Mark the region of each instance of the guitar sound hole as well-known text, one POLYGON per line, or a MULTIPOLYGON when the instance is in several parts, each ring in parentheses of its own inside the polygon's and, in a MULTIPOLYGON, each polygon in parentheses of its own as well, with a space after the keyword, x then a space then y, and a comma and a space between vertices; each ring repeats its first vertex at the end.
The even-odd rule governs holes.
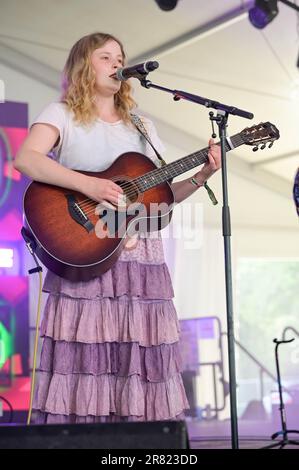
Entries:
POLYGON ((123 180, 119 180, 115 181, 115 183, 122 187, 126 200, 127 205, 132 203, 136 201, 138 199, 139 193, 138 188, 136 184, 129 181, 123 180))

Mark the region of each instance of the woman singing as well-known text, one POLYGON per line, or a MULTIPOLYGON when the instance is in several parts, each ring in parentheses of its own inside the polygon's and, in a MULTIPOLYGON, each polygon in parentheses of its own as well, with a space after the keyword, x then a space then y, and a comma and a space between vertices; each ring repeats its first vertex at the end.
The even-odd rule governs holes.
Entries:
MULTIPOLYGON (((135 245, 125 247, 116 263, 105 273, 87 282, 71 282, 48 270, 42 290, 49 293, 41 326, 43 344, 34 401, 34 423, 83 423, 125 421, 141 421, 181 419, 188 406, 181 375, 179 347, 179 325, 172 298, 174 294, 168 269, 165 263, 160 232, 155 232, 148 236, 138 236, 135 245)), ((111 180, 88 176, 74 170, 97 172, 106 170, 123 152, 141 152, 158 163, 154 151, 132 122, 131 111, 135 106, 129 83, 120 81, 112 77, 116 70, 125 64, 125 54, 121 42, 110 34, 94 33, 79 39, 71 49, 64 70, 63 93, 60 101, 50 103, 35 120, 15 160, 15 168, 35 180, 81 192, 92 200, 117 206, 121 200, 123 189, 111 180)), ((171 184, 177 202, 181 202, 199 188, 220 166, 220 150, 210 140, 209 160, 193 178, 171 184)), ((163 148, 153 124, 149 119, 140 117, 155 148, 160 152, 163 148)))

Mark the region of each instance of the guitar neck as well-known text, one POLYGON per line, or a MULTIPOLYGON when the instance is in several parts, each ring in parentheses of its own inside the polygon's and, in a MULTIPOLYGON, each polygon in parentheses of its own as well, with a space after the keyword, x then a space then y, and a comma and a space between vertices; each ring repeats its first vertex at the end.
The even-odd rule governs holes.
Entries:
MULTIPOLYGON (((207 147, 163 166, 163 167, 151 171, 135 179, 135 181, 138 185, 140 191, 144 192, 160 184, 173 179, 173 178, 186 172, 193 168, 205 163, 208 161, 208 157, 209 147, 207 147)), ((236 148, 244 143, 241 134, 237 134, 229 138, 232 144, 232 148, 236 148)), ((227 152, 231 150, 231 145, 226 141, 225 147, 227 152)))

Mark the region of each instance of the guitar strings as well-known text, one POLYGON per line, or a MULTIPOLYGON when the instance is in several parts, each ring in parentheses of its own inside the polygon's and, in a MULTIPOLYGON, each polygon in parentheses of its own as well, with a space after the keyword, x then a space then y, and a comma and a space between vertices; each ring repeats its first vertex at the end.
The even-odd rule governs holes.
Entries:
MULTIPOLYGON (((129 188, 133 186, 133 188, 125 194, 126 197, 130 197, 138 192, 138 183, 141 182, 142 184, 142 178, 147 178, 145 179, 153 178, 163 172, 163 167, 152 170, 147 174, 151 176, 142 175, 134 179, 118 185, 123 189, 129 188), (137 188, 134 188, 134 184, 136 184, 137 188)), ((102 203, 98 201, 95 201, 89 198, 87 198, 78 202, 81 209, 84 210, 85 216, 93 213, 97 206, 101 205, 102 203)), ((209 148, 206 148, 194 153, 187 156, 187 158, 192 159, 197 158, 201 156, 204 157, 204 161, 200 162, 197 162, 196 167, 206 162, 207 161, 206 157, 209 150, 209 148)), ((171 164, 170 163, 171 167, 168 171, 171 177, 177 175, 176 171, 179 167, 180 170, 184 164, 182 162, 186 157, 182 158, 171 164), (174 171, 174 174, 171 173, 174 171)), ((235 144, 239 145, 243 142, 240 136, 234 136, 236 139, 235 144)), ((117 205, 114 209, 117 210, 117 205)), ((166 182, 165 180, 160 183, 166 182)), ((226 149, 230 151, 230 148, 226 149)), ((151 189, 150 188, 144 190, 151 189)))
MULTIPOLYGON (((209 147, 201 150, 193 153, 174 162, 169 164, 171 167, 169 171, 171 178, 177 175, 176 170, 173 175, 171 172, 177 169, 181 169, 183 165, 182 162, 185 158, 192 159, 200 157, 204 157, 204 160, 201 162, 197 162, 195 166, 198 166, 205 163, 208 151, 209 151, 209 147)), ((146 175, 142 175, 128 182, 118 185, 123 189, 129 187, 136 182, 146 175)), ((92 201, 97 202, 89 198, 79 201, 78 203, 82 209, 87 207, 92 201)), ((163 167, 159 168, 153 170, 148 173, 151 175, 146 177, 147 179, 161 173, 161 170, 165 170, 163 167)), ((127 197, 133 194, 137 191, 133 189, 132 191, 127 193, 127 197)), ((191 168, 189 167, 186 171, 191 168)))
MULTIPOLYGON (((141 175, 141 176, 123 184, 118 185, 123 189, 127 189, 125 188, 132 186, 136 181, 136 185, 138 185, 138 180, 140 181, 141 179, 145 177, 145 175, 141 175)), ((157 169, 150 172, 149 172, 151 176, 148 176, 145 178, 149 179, 148 178, 154 177, 160 173, 161 173, 161 169, 157 169)), ((79 202, 78 203, 82 209, 84 207, 85 203, 89 203, 91 201, 90 197, 79 202)), ((133 194, 137 191, 135 190, 134 189, 126 194, 129 196, 133 194)), ((170 170, 168 170, 170 174, 170 176, 175 176, 175 174, 172 175, 170 170)), ((175 169, 175 167, 177 166, 173 165, 173 169, 171 170, 175 169)))
MULTIPOLYGON (((89 200, 93 202, 91 202, 84 206, 82 206, 82 201, 80 204, 79 202, 80 208, 84 210, 85 215, 89 215, 93 213, 97 207, 103 203, 89 200)), ((128 198, 136 193, 136 189, 134 189, 125 194, 128 198)), ((173 169, 177 169, 174 167, 178 166, 181 169, 181 165, 177 164, 178 165, 174 165, 173 169)), ((170 176, 176 176, 176 171, 174 175, 171 175, 171 173, 169 170, 170 176)), ((154 169, 152 174, 157 172, 159 169, 157 171, 155 170, 154 169)), ((130 186, 130 183, 126 183, 126 186, 130 186)), ((119 210, 117 206, 115 206, 115 210, 119 210)), ((122 187, 125 185, 119 185, 122 187)), ((135 181, 137 180, 131 180, 133 181, 131 182, 135 181)), ((149 179, 149 177, 146 178, 149 179)), ((151 187, 147 188, 150 189, 150 188, 151 187)), ((122 209, 122 207, 119 208, 122 209)))
MULTIPOLYGON (((78 202, 80 206, 80 208, 84 210, 87 209, 95 204, 97 205, 101 203, 99 202, 93 201, 92 199, 88 198, 78 202)), ((176 176, 176 172, 172 173, 175 170, 179 168, 181 169, 183 164, 178 161, 173 163, 171 170, 168 170, 171 177, 176 176)), ((123 190, 124 188, 132 186, 136 181, 136 185, 138 185, 137 181, 140 180, 139 181, 145 176, 143 174, 142 176, 134 179, 129 182, 124 183, 119 185, 123 190)), ((145 177, 148 179, 152 177, 152 178, 158 174, 161 173, 161 169, 163 169, 163 166, 162 168, 153 170, 150 172, 151 176, 149 176, 145 177)), ((125 195, 128 197, 132 196, 136 192, 136 188, 131 190, 125 195)), ((199 155, 195 153, 188 156, 188 157, 193 158, 199 155)), ((201 162, 203 163, 197 163, 196 167, 197 166, 200 165, 205 162, 201 162)))
MULTIPOLYGON (((101 204, 101 202, 91 201, 93 200, 87 200, 88 202, 84 204, 81 202, 78 203, 81 209, 84 210, 85 215, 89 215, 89 214, 93 213, 97 206, 101 204)), ((138 188, 133 189, 129 191, 124 195, 129 198, 138 192, 138 188)), ((135 181, 141 178, 140 177, 130 182, 123 185, 120 184, 120 187, 130 187, 134 181, 135 181)), ((159 172, 160 169, 156 169, 158 170, 153 170, 152 175, 153 178, 154 174, 159 172)), ((170 176, 175 176, 176 172, 172 175, 170 171, 168 169, 170 176)), ((178 165, 179 168, 181 168, 181 165, 178 165)), ((176 169, 174 165, 173 170, 176 169)), ((151 177, 147 177, 148 180, 151 177)), ((161 183, 164 182, 163 180, 161 183)), ((117 210, 117 205, 116 208, 117 210)))
MULTIPOLYGON (((101 202, 93 201, 90 198, 79 203, 81 208, 83 209, 86 215, 93 213, 97 206, 101 204, 101 202), (88 201, 86 205, 82 204, 86 201, 88 201)), ((198 152, 189 155, 188 157, 192 159, 199 156, 204 156, 204 162, 197 162, 197 167, 206 161, 206 155, 209 149, 210 148, 205 148, 198 152)), ((182 161, 187 157, 183 157, 183 158, 173 163, 171 170, 168 170, 171 176, 175 176, 176 176, 176 172, 172 175, 170 171, 176 170, 178 168, 182 169, 182 161)), ((139 180, 145 176, 143 174, 142 176, 128 182, 122 185, 120 183, 120 187, 124 188, 130 186, 135 181, 139 180)), ((154 170, 150 172, 153 178, 155 174, 161 173, 162 168, 154 170)), ((127 197, 129 197, 136 193, 136 189, 133 189, 126 194, 127 197)), ((239 142, 242 143, 242 139, 241 138, 239 142)), ((235 142, 238 146, 239 143, 235 142)), ((117 205, 115 209, 117 211, 117 205)), ((151 177, 148 176, 147 179, 151 177)))
MULTIPOLYGON (((93 205, 97 206, 101 202, 94 201, 90 198, 86 198, 78 203, 83 210, 87 209, 93 205)), ((192 154, 188 155, 187 158, 192 159, 199 156, 204 156, 206 161, 206 154, 210 148, 206 148, 192 154)), ((167 170, 170 172, 170 176, 177 176, 176 175, 176 171, 174 175, 171 174, 171 171, 177 169, 177 167, 181 169, 182 165, 181 161, 182 162, 186 157, 182 157, 182 159, 180 159, 175 162, 173 162, 171 170, 167 170)), ((133 184, 145 176, 143 175, 128 182, 118 185, 123 189, 129 187, 133 184)), ((237 135, 232 137, 235 141, 236 147, 243 143, 243 141, 240 135, 237 135)), ((163 167, 151 171, 150 173, 154 178, 154 175, 161 173, 161 169, 163 170, 163 167)), ((133 189, 125 195, 129 197, 136 192, 136 189, 133 189)), ((202 163, 198 162, 196 166, 201 165, 204 161, 202 163)), ((230 148, 226 149, 230 151, 230 148)))
MULTIPOLYGON (((93 200, 88 198, 79 203, 80 207, 84 210, 85 215, 89 215, 95 212, 96 207, 102 204, 102 202, 93 201, 93 200)), ((129 187, 136 181, 140 181, 145 176, 141 174, 141 176, 137 178, 123 184, 124 185, 120 184, 120 187, 124 188, 129 187)), ((176 171, 174 175, 171 174, 171 171, 175 170, 178 168, 182 169, 182 163, 180 163, 180 160, 175 161, 170 171, 169 169, 170 176, 175 176, 177 175, 176 171)), ((235 142, 236 147, 244 143, 240 136, 234 136, 235 138, 234 144, 235 142)), ((209 149, 204 149, 199 152, 197 152, 188 156, 190 158, 198 157, 200 153, 207 151, 209 149)), ((163 167, 149 172, 153 178, 155 174, 160 174, 163 167)), ((128 197, 132 196, 139 189, 134 188, 124 195, 128 197)), ((204 161, 196 164, 197 167, 206 161, 206 154, 204 161)), ((115 211, 119 210, 118 206, 115 206, 115 211)), ((226 148, 227 151, 231 150, 230 148, 226 148)), ((151 178, 148 175, 147 179, 151 178)), ((166 182, 165 180, 160 183, 166 182)), ((150 187, 146 189, 144 190, 150 189, 150 187)), ((185 158, 184 156, 182 160, 185 158)), ((119 208, 122 209, 122 207, 119 208)))
MULTIPOLYGON (((78 203, 83 211, 84 210, 85 215, 89 215, 95 212, 96 207, 102 204, 101 202, 94 201, 90 199, 86 199, 78 203)), ((183 164, 178 160, 173 163, 171 170, 168 170, 171 177, 172 176, 176 176, 176 169, 181 169, 183 164), (173 175, 170 172, 174 171, 173 175)), ((192 159, 199 156, 204 156, 204 162, 197 162, 197 167, 206 161, 206 155, 201 155, 204 151, 205 153, 209 150, 207 148, 193 154, 190 154, 188 157, 192 159)), ((142 176, 130 181, 120 185, 121 188, 129 187, 136 181, 144 177, 144 174, 142 176)), ((150 172, 152 177, 156 174, 160 174, 163 167, 158 169, 153 170, 150 172)), ((132 189, 127 193, 125 194, 128 198, 136 193, 136 189, 132 189)), ((150 175, 145 178, 150 179, 150 175)), ((117 205, 114 209, 117 210, 117 205)), ((182 160, 187 157, 183 157, 182 160)))

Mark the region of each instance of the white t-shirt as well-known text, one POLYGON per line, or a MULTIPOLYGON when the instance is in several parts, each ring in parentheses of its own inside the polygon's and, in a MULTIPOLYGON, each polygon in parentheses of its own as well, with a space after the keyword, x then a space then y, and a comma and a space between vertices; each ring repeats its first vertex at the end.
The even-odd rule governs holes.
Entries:
MULTIPOLYGON (((39 123, 44 123, 51 124, 59 130, 60 138, 58 145, 52 149, 53 157, 61 164, 70 169, 86 171, 102 171, 106 169, 123 153, 131 151, 143 153, 154 161, 160 167, 160 162, 152 148, 135 127, 128 126, 121 120, 114 123, 109 123, 98 118, 92 125, 86 126, 76 123, 73 119, 73 114, 64 103, 58 102, 53 102, 46 107, 37 117, 32 124, 39 123)), ((152 122, 147 118, 141 118, 153 144, 159 153, 163 152, 165 149, 158 136, 155 128, 152 122)))

